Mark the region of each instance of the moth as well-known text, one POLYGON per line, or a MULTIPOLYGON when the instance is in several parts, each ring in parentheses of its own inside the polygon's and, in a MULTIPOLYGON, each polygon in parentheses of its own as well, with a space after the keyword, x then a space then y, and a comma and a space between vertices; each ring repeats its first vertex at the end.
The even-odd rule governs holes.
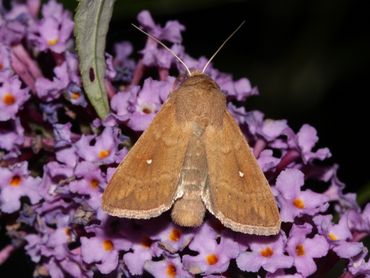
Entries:
MULTIPOLYGON (((200 71, 190 71, 183 62, 190 76, 175 90, 171 93, 159 112, 117 168, 103 195, 102 208, 110 215, 127 218, 146 219, 158 216, 172 207, 171 216, 173 221, 180 226, 195 227, 201 225, 207 209, 225 226, 235 231, 248 234, 267 235, 277 234, 280 229, 280 219, 278 209, 268 183, 239 127, 228 110, 226 104, 226 98, 214 80, 203 72, 208 64, 200 71)), ((239 26, 223 44, 241 27, 239 26)), ((154 40, 155 38, 139 29, 154 40)))

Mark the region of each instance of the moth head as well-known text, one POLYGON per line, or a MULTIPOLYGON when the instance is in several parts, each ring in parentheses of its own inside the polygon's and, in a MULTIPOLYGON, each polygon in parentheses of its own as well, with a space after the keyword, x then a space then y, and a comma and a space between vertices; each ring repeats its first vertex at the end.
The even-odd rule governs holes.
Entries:
POLYGON ((220 89, 216 82, 208 75, 198 70, 193 70, 195 71, 191 71, 191 75, 184 78, 185 79, 180 82, 181 86, 197 86, 198 90, 202 88, 205 90, 212 90, 217 89, 215 90, 220 90, 220 89))

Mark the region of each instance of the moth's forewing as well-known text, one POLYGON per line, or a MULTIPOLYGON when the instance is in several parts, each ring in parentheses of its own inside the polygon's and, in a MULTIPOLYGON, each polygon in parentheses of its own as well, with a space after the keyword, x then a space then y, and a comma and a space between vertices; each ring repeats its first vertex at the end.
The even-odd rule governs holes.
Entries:
POLYGON ((188 143, 191 133, 190 127, 177 121, 175 114, 175 107, 173 101, 169 99, 148 128, 142 135, 118 167, 107 187, 103 195, 103 209, 111 215, 130 218, 150 218, 159 215, 170 208, 179 193, 177 191, 179 176, 188 143))
POLYGON ((248 234, 267 235, 277 234, 280 229, 280 221, 278 209, 268 183, 241 131, 229 112, 225 108, 225 112, 222 126, 208 126, 204 135, 204 143, 205 143, 209 175, 207 192, 204 195, 204 201, 208 210, 213 214, 226 226, 233 230, 248 234))

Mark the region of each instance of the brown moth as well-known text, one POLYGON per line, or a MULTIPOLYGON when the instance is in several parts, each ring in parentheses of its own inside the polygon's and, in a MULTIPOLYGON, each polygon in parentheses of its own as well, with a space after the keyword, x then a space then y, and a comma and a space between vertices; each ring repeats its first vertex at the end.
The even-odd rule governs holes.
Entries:
MULTIPOLYGON (((186 66, 190 76, 171 94, 148 128, 144 132, 118 167, 103 194, 103 209, 110 215, 128 218, 146 219, 158 216, 172 207, 172 220, 179 225, 189 227, 196 227, 202 224, 206 209, 218 219, 225 226, 235 231, 249 234, 266 235, 278 234, 280 227, 279 212, 267 181, 238 125, 227 109, 225 97, 216 82, 204 73, 199 71, 191 72, 186 66)), ((237 31, 236 29, 224 43, 237 31)))

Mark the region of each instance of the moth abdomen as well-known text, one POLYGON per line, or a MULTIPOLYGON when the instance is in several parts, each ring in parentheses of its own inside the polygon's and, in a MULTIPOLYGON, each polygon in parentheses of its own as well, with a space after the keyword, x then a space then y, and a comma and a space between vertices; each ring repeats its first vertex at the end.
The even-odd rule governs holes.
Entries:
POLYGON ((172 210, 172 218, 174 222, 182 226, 193 227, 199 226, 203 221, 206 209, 201 197, 201 193, 204 189, 207 176, 207 163, 204 145, 200 134, 196 132, 198 130, 193 130, 193 134, 189 141, 180 173, 180 177, 178 185, 178 190, 184 194, 178 199, 177 199, 172 210))

